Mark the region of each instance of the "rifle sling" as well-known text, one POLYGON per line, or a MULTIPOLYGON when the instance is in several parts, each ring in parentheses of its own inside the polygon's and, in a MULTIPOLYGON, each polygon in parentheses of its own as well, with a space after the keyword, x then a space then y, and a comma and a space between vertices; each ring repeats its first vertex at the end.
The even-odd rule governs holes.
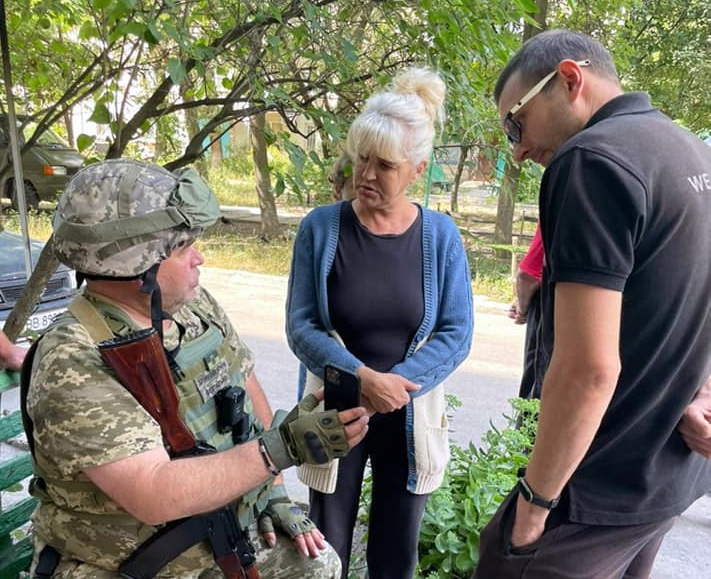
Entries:
MULTIPOLYGON (((213 532, 207 515, 197 515, 168 523, 138 547, 134 553, 121 564, 118 570, 122 577, 129 579, 150 579, 156 576, 163 567, 194 545, 203 540, 209 540, 213 532)), ((230 553, 221 557, 221 559, 232 559, 232 561, 222 561, 230 566, 228 571, 220 564, 221 569, 227 579, 245 579, 245 575, 236 553, 230 553)))
POLYGON ((82 294, 76 294, 72 301, 68 307, 69 312, 74 316, 89 333, 92 339, 97 343, 115 337, 103 316, 97 310, 82 294))

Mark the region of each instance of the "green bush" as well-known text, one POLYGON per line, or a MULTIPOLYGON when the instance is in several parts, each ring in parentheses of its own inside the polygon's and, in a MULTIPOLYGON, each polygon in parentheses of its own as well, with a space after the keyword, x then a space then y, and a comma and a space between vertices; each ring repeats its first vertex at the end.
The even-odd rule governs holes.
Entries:
POLYGON ((450 461, 444 483, 429 499, 423 520, 419 545, 420 559, 418 576, 430 579, 446 578, 451 579, 468 578, 475 569, 478 559, 479 536, 482 528, 487 524, 504 498, 516 483, 518 469, 526 465, 535 435, 539 401, 518 399, 511 399, 513 413, 505 416, 507 423, 501 430, 492 425, 483 437, 483 446, 479 447, 470 442, 466 449, 452 444, 450 461))

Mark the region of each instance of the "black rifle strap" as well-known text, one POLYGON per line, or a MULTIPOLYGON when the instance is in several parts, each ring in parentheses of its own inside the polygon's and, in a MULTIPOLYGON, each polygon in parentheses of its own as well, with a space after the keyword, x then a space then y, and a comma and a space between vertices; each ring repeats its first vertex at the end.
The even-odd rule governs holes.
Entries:
POLYGON ((207 537, 207 528, 199 516, 193 516, 168 523, 143 543, 120 565, 118 570, 123 577, 134 579, 149 579, 155 576, 164 566, 194 545, 207 537))

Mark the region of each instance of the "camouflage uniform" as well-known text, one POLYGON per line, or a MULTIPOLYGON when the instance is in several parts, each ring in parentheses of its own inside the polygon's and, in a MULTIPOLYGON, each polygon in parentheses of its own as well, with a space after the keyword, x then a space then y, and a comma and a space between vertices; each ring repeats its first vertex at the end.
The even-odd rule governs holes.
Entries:
MULTIPOLYGON (((34 359, 26 409, 34 424, 36 476, 30 492, 41 500, 32 518, 36 557, 45 544, 51 544, 63 556, 53 577, 118 577, 117 566, 157 529, 139 522, 108 497, 82 473, 86 469, 129 457, 163 445, 160 427, 120 383, 103 361, 88 330, 69 313, 64 313, 46 332, 40 341, 34 359)), ((206 343, 210 369, 221 368, 219 375, 233 385, 243 387, 254 365, 252 353, 235 333, 225 313, 206 291, 200 290, 195 300, 172 317, 185 329, 179 352, 195 351, 194 344, 206 343)), ((270 549, 257 535, 255 518, 264 508, 269 498, 270 483, 248 493, 239 499, 237 511, 242 524, 248 526, 257 552, 257 562, 262 578, 340 577, 340 561, 330 546, 317 560, 301 556, 291 539, 278 533, 276 546, 270 549)), ((195 435, 221 450, 232 446, 231 435, 217 433, 212 389, 201 390, 205 385, 204 375, 194 373, 186 379, 176 379, 182 416, 195 435)), ((203 541, 183 553, 163 568, 157 577, 218 578, 223 575, 215 565, 208 545, 203 541)), ((136 328, 121 310, 93 295, 87 290, 84 295, 102 315, 116 335, 124 335, 136 328)), ((178 328, 174 323, 163 339, 168 351, 179 344, 178 328)), ((252 413, 251 404, 247 397, 244 410, 249 411, 252 437, 264 428, 252 413)), ((189 240, 195 231, 176 233, 173 243, 189 240)), ((81 245, 68 249, 65 243, 64 252, 82 252, 81 245)), ((129 275, 133 272, 116 270, 113 275, 129 275)), ((99 187, 96 191, 97 198, 107 192, 99 187)), ((157 190, 161 182, 147 184, 157 190)), ((150 173, 138 175, 145 180, 151 177, 150 173)))

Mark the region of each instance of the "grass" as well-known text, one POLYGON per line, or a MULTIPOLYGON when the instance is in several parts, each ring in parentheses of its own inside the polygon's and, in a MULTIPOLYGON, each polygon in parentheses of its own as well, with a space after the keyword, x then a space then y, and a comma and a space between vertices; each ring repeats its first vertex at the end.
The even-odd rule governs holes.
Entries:
POLYGON ((205 258, 205 264, 213 267, 244 270, 249 272, 273 275, 288 275, 289 270, 295 230, 291 229, 283 236, 268 242, 261 240, 257 234, 258 224, 237 226, 222 223, 218 223, 206 231, 204 235, 196 241, 196 246, 201 252, 205 258))
MULTIPOLYGON (((28 231, 31 238, 43 241, 47 241, 52 233, 51 217, 51 213, 44 211, 33 210, 28 211, 28 231)), ((2 229, 17 233, 21 233, 21 226, 18 212, 7 210, 2 215, 2 229)))
MULTIPOLYGON (((255 273, 274 275, 288 275, 295 231, 293 227, 286 229, 284 235, 267 243, 258 237, 258 223, 218 223, 207 231, 196 243, 196 247, 204 254, 206 266, 230 269, 239 269, 255 273)), ((513 294, 511 274, 512 269, 510 259, 497 259, 484 236, 475 235, 468 231, 463 237, 469 258, 472 275, 472 286, 475 294, 484 295, 495 301, 507 303, 513 300, 513 294)), ((51 212, 31 210, 28 216, 28 230, 32 238, 46 241, 51 236, 51 212)), ((5 229, 19 233, 20 225, 18 213, 7 210, 2 216, 2 224, 5 229)), ((225 197, 221 199, 221 204, 255 205, 255 201, 241 192, 230 198, 233 203, 227 202, 225 197)), ((461 227, 467 226, 459 219, 461 227)))

